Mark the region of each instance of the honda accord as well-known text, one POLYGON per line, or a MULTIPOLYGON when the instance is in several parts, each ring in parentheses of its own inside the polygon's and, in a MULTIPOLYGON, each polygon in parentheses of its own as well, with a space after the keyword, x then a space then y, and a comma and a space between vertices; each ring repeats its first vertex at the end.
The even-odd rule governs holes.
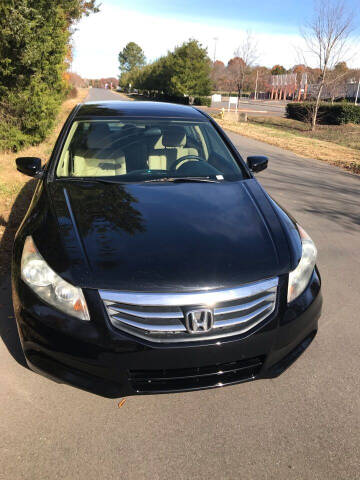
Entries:
POLYGON ((298 358, 315 336, 322 305, 320 276, 316 264, 317 250, 312 240, 302 227, 267 194, 253 174, 267 168, 268 158, 253 155, 245 162, 220 126, 204 112, 193 107, 151 102, 120 102, 90 102, 76 106, 63 127, 49 161, 43 167, 40 158, 24 157, 17 159, 17 170, 38 179, 32 202, 15 238, 12 265, 12 286, 14 309, 22 347, 30 369, 58 381, 107 397, 194 390, 229 385, 256 379, 276 377, 298 358))

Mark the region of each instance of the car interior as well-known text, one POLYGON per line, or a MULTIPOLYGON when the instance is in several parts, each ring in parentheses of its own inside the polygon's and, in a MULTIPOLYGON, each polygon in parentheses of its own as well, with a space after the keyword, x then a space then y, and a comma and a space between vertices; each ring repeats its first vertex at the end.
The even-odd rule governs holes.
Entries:
POLYGON ((140 122, 136 120, 128 123, 105 121, 87 121, 75 122, 66 142, 57 169, 57 176, 92 177, 117 176, 125 176, 132 173, 171 172, 180 175, 184 174, 201 175, 216 175, 226 173, 239 173, 240 169, 220 138, 212 139, 202 123, 197 124, 184 122, 140 122))

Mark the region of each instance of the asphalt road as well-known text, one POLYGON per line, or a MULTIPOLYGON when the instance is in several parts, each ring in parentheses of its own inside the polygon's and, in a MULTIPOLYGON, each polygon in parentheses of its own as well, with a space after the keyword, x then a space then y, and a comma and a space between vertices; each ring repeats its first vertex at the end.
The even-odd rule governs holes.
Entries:
MULTIPOLYGON (((131 397, 120 410, 116 401, 95 396, 71 387, 54 383, 31 372, 23 366, 12 312, 8 278, 0 289, 0 330, 3 340, 0 345, 0 479, 7 479, 136 479, 249 479, 354 480, 360 478, 360 394, 359 365, 360 325, 359 318, 360 178, 314 160, 301 158, 283 150, 232 134, 233 140, 244 157, 250 154, 267 154, 270 159, 269 169, 258 176, 271 195, 291 212, 313 237, 319 249, 319 265, 323 279, 324 308, 317 337, 301 358, 286 373, 274 380, 265 380, 214 390, 171 395, 131 397)), ((116 93, 91 90, 90 99, 121 98, 116 93)))
MULTIPOLYGON (((241 99, 238 106, 239 111, 248 113, 249 116, 274 116, 283 117, 285 114, 286 101, 263 100, 241 99)), ((117 99, 119 99, 119 94, 107 90, 97 89, 96 88, 91 90, 90 96, 91 100, 106 99, 113 99, 115 94, 117 99)), ((228 101, 220 102, 213 102, 211 107, 200 107, 207 111, 214 112, 220 111, 223 107, 226 111, 228 108, 228 101)), ((120 94, 120 99, 128 100, 126 99, 128 98, 120 94)), ((230 110, 234 110, 234 105, 232 105, 230 110)))

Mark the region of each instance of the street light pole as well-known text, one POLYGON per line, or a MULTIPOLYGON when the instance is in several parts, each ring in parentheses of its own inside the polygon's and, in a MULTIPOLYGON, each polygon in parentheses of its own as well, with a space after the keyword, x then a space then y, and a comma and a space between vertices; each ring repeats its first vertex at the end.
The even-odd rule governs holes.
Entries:
POLYGON ((257 100, 257 96, 258 82, 258 75, 259 71, 257 69, 256 75, 256 79, 255 90, 254 99, 257 100))
POLYGON ((360 85, 360 76, 358 81, 357 88, 357 89, 355 97, 355 105, 357 105, 357 100, 359 95, 360 85))
POLYGON ((218 37, 215 37, 213 38, 214 42, 214 54, 213 63, 215 63, 216 59, 216 52, 218 37))

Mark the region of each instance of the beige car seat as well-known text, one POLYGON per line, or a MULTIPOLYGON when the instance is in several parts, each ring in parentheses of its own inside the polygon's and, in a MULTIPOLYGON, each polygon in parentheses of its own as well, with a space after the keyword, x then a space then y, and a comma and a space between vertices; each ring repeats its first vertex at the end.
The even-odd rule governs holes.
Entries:
POLYGON ((193 147, 187 146, 187 138, 185 129, 181 126, 170 126, 165 129, 161 137, 157 141, 153 148, 149 153, 148 160, 149 169, 154 170, 169 170, 174 164, 176 160, 187 155, 200 155, 197 149, 193 147))
POLYGON ((90 127, 86 141, 86 148, 78 150, 73 154, 73 176, 109 176, 126 174, 126 159, 123 151, 112 146, 113 140, 113 136, 107 124, 103 123, 93 123, 90 127))

